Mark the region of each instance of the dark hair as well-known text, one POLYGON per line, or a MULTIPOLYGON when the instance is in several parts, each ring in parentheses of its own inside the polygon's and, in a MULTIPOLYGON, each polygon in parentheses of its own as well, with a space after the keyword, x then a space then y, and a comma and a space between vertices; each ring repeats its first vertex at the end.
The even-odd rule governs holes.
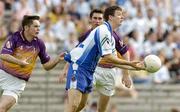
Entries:
POLYGON ((24 29, 25 26, 30 25, 33 23, 33 20, 39 20, 41 18, 39 16, 35 15, 24 15, 22 22, 22 28, 24 29))
POLYGON ((122 8, 118 6, 111 6, 107 8, 106 7, 104 14, 104 20, 106 21, 110 20, 109 19, 110 14, 112 16, 114 16, 116 10, 118 10, 122 11, 122 8))
POLYGON ((99 13, 103 14, 103 11, 99 9, 93 9, 90 13, 89 17, 92 18, 93 14, 95 13, 99 13))

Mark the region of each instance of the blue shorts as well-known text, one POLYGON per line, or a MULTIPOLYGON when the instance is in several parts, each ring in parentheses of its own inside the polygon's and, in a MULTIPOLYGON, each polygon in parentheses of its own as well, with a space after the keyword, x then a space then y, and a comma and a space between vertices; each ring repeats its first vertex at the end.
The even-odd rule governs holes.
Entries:
POLYGON ((72 89, 76 89, 82 92, 83 93, 90 93, 92 91, 93 81, 93 72, 91 71, 89 71, 85 69, 84 68, 77 65, 78 64, 71 63, 69 67, 68 73, 67 75, 66 90, 74 88, 72 89))

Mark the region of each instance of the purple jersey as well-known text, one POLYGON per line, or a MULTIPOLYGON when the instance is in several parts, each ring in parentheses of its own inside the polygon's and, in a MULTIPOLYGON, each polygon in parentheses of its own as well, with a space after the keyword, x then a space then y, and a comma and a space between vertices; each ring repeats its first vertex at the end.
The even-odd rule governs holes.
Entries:
POLYGON ((112 34, 114 38, 116 43, 115 46, 116 50, 122 55, 124 55, 128 50, 128 46, 124 44, 120 36, 118 35, 117 34, 114 30, 113 33, 114 34, 112 34))
MULTIPOLYGON (((114 30, 112 34, 114 38, 116 43, 115 46, 116 50, 122 55, 124 55, 128 50, 128 46, 124 44, 120 36, 118 35, 117 34, 114 30)), ((84 36, 83 34, 79 39, 79 43, 80 43, 85 40, 88 35, 89 35, 92 30, 91 28, 90 30, 88 30, 85 34, 84 32, 84 36)))
POLYGON ((10 74, 21 79, 28 81, 28 79, 29 79, 33 69, 35 66, 37 57, 39 56, 40 59, 42 64, 43 64, 49 61, 50 59, 46 52, 46 48, 43 41, 36 37, 30 42, 25 39, 22 34, 22 32, 17 32, 10 36, 9 36, 4 45, 2 49, 1 54, 9 54, 13 56, 18 59, 23 60, 27 60, 28 63, 31 63, 25 67, 22 68, 22 67, 16 64, 10 63, 6 61, 1 60, 0 65, 0 69, 1 69, 10 74))

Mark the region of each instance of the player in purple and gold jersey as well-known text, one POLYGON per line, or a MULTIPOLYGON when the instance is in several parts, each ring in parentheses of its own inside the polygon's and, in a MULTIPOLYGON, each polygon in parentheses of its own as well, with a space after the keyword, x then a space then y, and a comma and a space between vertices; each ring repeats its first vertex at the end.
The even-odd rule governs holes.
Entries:
POLYGON ((62 54, 54 59, 50 59, 50 57, 46 52, 46 48, 43 41, 41 40, 37 37, 39 33, 40 29, 40 23, 39 21, 40 17, 35 15, 25 15, 22 21, 22 31, 18 31, 13 34, 7 38, 6 42, 5 42, 0 55, 0 82, 0 86, 3 90, 3 91, 0 102, 0 112, 6 112, 17 102, 18 98, 24 89, 26 85, 26 83, 29 79, 34 68, 36 63, 36 60, 39 56, 42 65, 45 70, 49 70, 56 66, 62 59, 63 61, 63 54, 62 54))

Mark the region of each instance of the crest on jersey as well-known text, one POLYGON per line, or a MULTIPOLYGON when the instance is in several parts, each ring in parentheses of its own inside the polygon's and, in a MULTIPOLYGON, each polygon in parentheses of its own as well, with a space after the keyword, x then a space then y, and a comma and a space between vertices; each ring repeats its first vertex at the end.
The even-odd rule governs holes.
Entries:
POLYGON ((119 43, 122 47, 123 45, 124 44, 122 40, 119 40, 119 43))
POLYGON ((12 42, 8 41, 6 43, 6 48, 9 48, 7 49, 11 48, 11 43, 12 42))
POLYGON ((20 50, 23 50, 23 46, 20 46, 20 50))
POLYGON ((76 79, 74 75, 73 75, 71 79, 73 82, 77 80, 76 79))

